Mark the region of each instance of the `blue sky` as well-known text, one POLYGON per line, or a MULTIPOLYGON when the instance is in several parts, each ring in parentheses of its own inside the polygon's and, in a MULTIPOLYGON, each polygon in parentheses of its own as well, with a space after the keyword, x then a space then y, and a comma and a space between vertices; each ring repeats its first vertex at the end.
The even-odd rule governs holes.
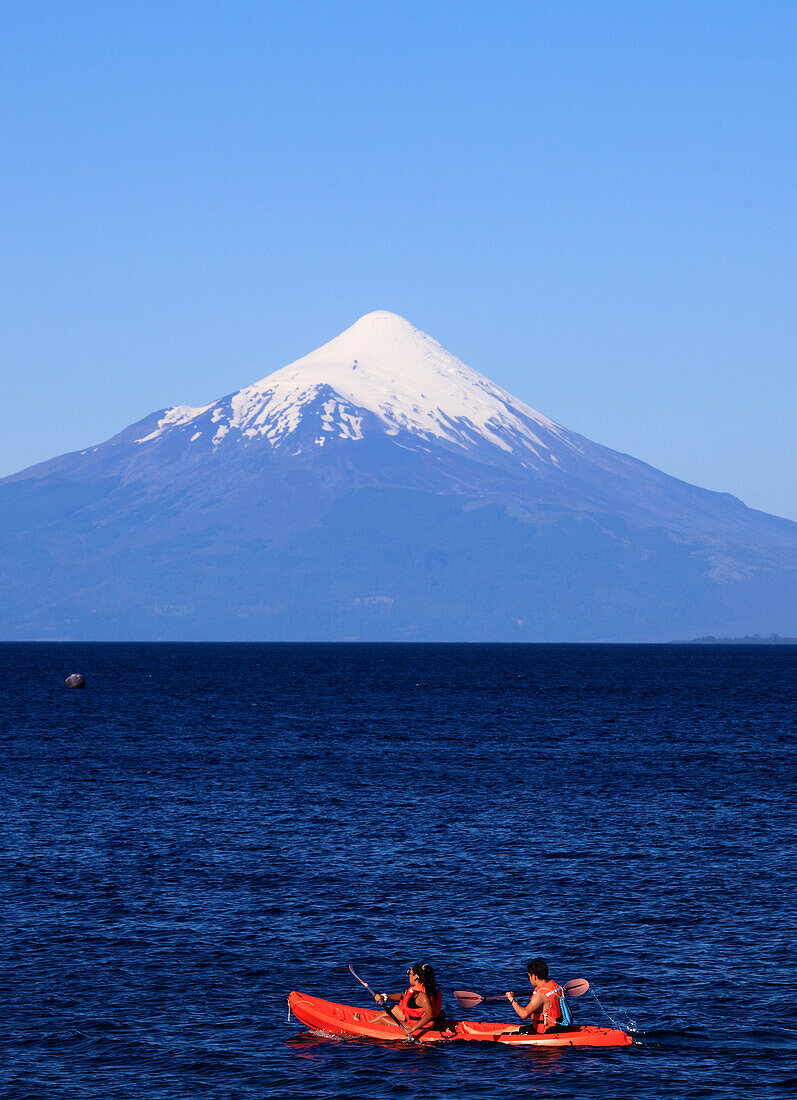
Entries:
POLYGON ((6 3, 0 10, 0 272, 3 387, 0 474, 95 443, 163 405, 207 403, 264 375, 317 346, 373 308, 399 312, 467 362, 567 427, 699 485, 733 493, 752 506, 797 519, 797 387, 795 365, 795 38, 797 7, 792 3, 347 2, 6 3))

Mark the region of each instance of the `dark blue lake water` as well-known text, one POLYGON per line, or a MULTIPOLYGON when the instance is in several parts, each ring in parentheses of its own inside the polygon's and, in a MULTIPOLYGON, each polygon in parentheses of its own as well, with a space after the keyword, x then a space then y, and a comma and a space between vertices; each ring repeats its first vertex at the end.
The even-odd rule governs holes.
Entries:
MULTIPOLYGON (((797 647, 7 645, 0 647, 2 768, 0 992, 6 1050, 0 1063, 4 1098, 76 1098, 475 1097, 783 1097, 796 1087, 794 799, 797 647), (408 964, 431 961, 444 989, 524 990, 524 960, 544 955, 558 980, 588 977, 606 1011, 639 1042, 622 1050, 542 1052, 460 1042, 422 1048, 318 1039, 287 1018, 286 997, 292 988, 349 1003, 370 1003, 346 969, 350 960, 376 988, 401 991, 408 964), (62 681, 73 670, 86 674, 88 690, 67 692, 62 681)), ((589 994, 576 1003, 580 1022, 607 1023, 589 994)), ((514 1019, 507 1005, 471 1016, 514 1019)))

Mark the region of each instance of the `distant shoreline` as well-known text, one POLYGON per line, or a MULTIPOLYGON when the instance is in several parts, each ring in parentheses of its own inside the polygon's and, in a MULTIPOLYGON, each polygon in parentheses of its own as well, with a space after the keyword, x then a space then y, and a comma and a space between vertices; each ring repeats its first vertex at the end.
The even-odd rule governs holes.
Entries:
POLYGON ((430 647, 495 647, 548 648, 586 647, 649 648, 674 646, 719 645, 797 646, 797 637, 785 637, 777 635, 762 636, 722 637, 709 635, 697 638, 660 641, 620 641, 603 639, 584 641, 480 641, 368 639, 306 639, 302 640, 270 639, 184 639, 175 638, 145 639, 5 638, 0 638, 0 646, 17 647, 37 646, 104 647, 122 646, 133 647, 183 647, 223 646, 247 648, 260 646, 317 648, 322 647, 382 647, 387 648, 430 647))
POLYGON ((688 640, 677 640, 670 644, 687 644, 692 645, 696 644, 751 645, 797 645, 797 637, 783 637, 776 634, 772 634, 765 637, 757 635, 738 637, 717 637, 710 635, 688 640))

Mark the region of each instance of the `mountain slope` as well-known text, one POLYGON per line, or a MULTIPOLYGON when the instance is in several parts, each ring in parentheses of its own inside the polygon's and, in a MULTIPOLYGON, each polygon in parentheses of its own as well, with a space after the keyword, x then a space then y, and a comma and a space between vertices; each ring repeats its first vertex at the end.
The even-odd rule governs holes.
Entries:
POLYGON ((181 406, 155 413, 98 447, 53 459, 0 482, 0 633, 4 636, 290 638, 651 639, 712 633, 794 633, 797 623, 797 524, 752 511, 730 496, 698 489, 568 431, 506 393, 393 313, 369 314, 328 344, 256 383, 200 409, 181 406))

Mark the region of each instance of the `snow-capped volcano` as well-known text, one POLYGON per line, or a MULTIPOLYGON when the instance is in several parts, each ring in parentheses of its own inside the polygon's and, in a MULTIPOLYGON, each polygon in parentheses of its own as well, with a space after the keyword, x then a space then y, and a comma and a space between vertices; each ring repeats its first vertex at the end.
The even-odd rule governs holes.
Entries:
POLYGON ((201 408, 173 407, 159 417, 156 427, 136 441, 145 444, 174 429, 189 430, 194 442, 209 441, 216 447, 225 440, 263 437, 276 447, 291 446, 298 429, 310 419, 315 425, 314 445, 321 447, 333 439, 358 440, 368 434, 367 420, 374 418, 373 428, 390 436, 407 435, 444 444, 447 449, 468 453, 487 444, 513 456, 522 466, 555 461, 552 444, 573 446, 575 437, 458 360, 433 339, 394 313, 378 311, 368 314, 320 348, 238 392, 201 408))
POLYGON ((257 382, 201 408, 178 406, 154 413, 101 445, 40 464, 0 481, 0 637, 244 639, 655 640, 711 634, 797 634, 797 524, 752 511, 730 496, 697 488, 567 430, 504 391, 394 313, 369 313, 328 343, 257 382))

